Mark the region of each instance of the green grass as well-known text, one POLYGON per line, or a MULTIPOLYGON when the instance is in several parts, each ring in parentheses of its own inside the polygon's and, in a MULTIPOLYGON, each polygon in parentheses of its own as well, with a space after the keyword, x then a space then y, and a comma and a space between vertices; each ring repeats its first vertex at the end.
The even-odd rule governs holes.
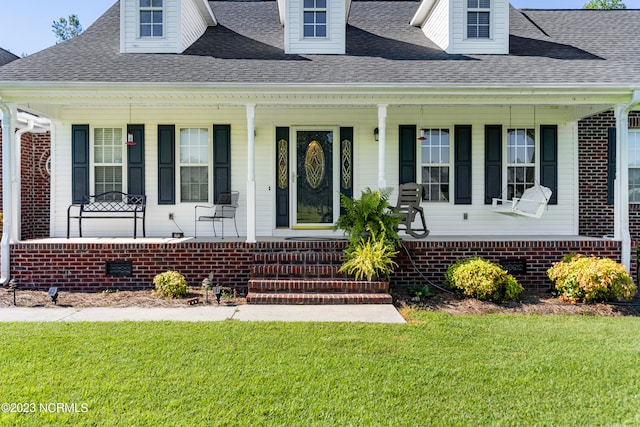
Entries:
POLYGON ((640 318, 504 316, 465 317, 415 312, 416 322, 406 325, 217 322, 213 323, 24 323, 0 324, 0 403, 35 403, 36 413, 0 413, 0 425, 40 426, 51 425, 135 425, 170 426, 253 425, 319 426, 512 425, 640 425, 640 318), (82 412, 74 413, 40 411, 39 403, 74 403, 82 412))

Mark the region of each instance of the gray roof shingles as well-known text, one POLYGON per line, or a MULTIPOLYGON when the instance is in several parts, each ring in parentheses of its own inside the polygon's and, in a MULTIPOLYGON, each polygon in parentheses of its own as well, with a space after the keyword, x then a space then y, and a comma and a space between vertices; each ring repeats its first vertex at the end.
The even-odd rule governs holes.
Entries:
POLYGON ((112 7, 80 36, 4 66, 0 70, 0 81, 203 83, 303 83, 411 84, 426 85, 445 84, 500 85, 523 84, 590 84, 635 85, 640 83, 640 56, 630 46, 640 46, 640 10, 605 11, 583 10, 519 10, 511 8, 510 55, 448 55, 423 35, 420 29, 408 25, 419 3, 415 1, 356 1, 352 3, 347 30, 347 53, 343 55, 284 55, 284 32, 279 22, 276 1, 215 1, 209 2, 219 22, 218 26, 208 28, 205 34, 182 54, 119 54, 119 2, 112 7))
POLYGON ((4 49, 0 48, 0 66, 7 64, 16 60, 20 58, 19 57, 12 53, 4 49))

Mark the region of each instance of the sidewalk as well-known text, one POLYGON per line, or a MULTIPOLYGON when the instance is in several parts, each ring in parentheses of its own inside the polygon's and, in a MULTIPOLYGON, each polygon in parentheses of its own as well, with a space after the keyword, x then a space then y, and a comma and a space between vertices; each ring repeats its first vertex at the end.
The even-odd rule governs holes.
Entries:
POLYGON ((219 306, 214 304, 210 306, 202 306, 179 308, 140 308, 136 307, 120 308, 97 307, 93 308, 75 308, 71 307, 41 308, 13 307, 0 309, 0 322, 64 322, 87 321, 95 322, 114 321, 218 321, 230 320, 249 321, 344 322, 388 323, 406 323, 394 306, 389 304, 351 305, 255 305, 219 306))

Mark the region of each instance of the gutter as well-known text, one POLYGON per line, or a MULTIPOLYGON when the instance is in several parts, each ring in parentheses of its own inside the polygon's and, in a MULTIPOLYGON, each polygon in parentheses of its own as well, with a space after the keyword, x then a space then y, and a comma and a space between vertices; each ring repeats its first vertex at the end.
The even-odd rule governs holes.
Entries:
MULTIPOLYGON (((620 174, 623 176, 619 185, 620 197, 615 201, 620 203, 619 237, 621 242, 621 259, 622 263, 629 272, 631 263, 631 240, 629 222, 628 175, 628 161, 624 164, 625 168, 620 168, 620 174)), ((628 157, 628 136, 622 133, 628 133, 628 114, 634 106, 640 104, 640 90, 634 90, 631 98, 627 103, 616 108, 616 127, 618 130, 616 140, 618 147, 618 158, 621 164, 623 156, 628 157), (623 140, 627 143, 622 144, 623 140)))
POLYGON ((3 219, 2 238, 0 242, 0 255, 1 259, 0 272, 0 284, 3 285, 7 284, 10 278, 10 232, 13 220, 12 207, 12 189, 10 161, 11 157, 11 123, 13 123, 11 108, 0 99, 0 109, 3 113, 2 128, 2 152, 3 156, 2 165, 3 191, 2 199, 3 219))

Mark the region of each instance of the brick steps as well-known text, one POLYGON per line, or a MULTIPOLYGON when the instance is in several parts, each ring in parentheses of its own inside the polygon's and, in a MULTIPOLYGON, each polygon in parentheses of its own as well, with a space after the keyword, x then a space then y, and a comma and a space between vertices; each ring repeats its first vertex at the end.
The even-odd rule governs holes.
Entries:
POLYGON ((289 304, 293 305, 344 304, 387 304, 392 303, 388 282, 355 281, 338 272, 342 259, 344 246, 320 246, 305 250, 301 248, 255 254, 253 264, 250 269, 250 278, 248 282, 247 304, 289 304))
POLYGON ((342 305, 349 304, 392 304, 392 298, 389 294, 347 293, 340 294, 332 293, 300 293, 286 292, 272 293, 250 292, 247 296, 247 303, 252 304, 277 304, 300 305, 327 305, 338 304, 342 305))

